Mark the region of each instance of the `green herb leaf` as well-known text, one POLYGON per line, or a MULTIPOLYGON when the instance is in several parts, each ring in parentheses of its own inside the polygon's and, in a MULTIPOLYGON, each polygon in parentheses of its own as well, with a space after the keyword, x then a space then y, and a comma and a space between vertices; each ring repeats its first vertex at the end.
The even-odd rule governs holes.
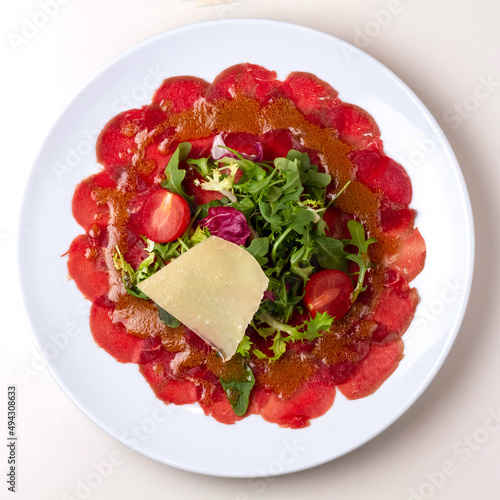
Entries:
POLYGON ((325 312, 326 313, 319 313, 313 318, 305 322, 299 332, 301 335, 293 340, 312 340, 321 337, 321 332, 326 332, 331 328, 332 324, 334 318, 325 312))
POLYGON ((244 335, 237 349, 237 353, 238 353, 243 357, 248 357, 250 348, 251 348, 252 342, 248 336, 244 335))
POLYGON ((184 142, 179 144, 169 161, 165 170, 166 180, 161 183, 162 187, 181 196, 191 204, 193 200, 193 196, 188 196, 183 189, 182 182, 186 175, 186 171, 179 168, 179 163, 186 160, 191 150, 191 144, 187 142, 184 142))
POLYGON ((209 176, 214 166, 213 160, 209 158, 201 158, 199 159, 187 159, 186 162, 195 169, 204 177, 209 176))
POLYGON ((320 266, 325 269, 336 269, 345 272, 348 264, 346 259, 348 254, 344 250, 344 246, 342 241, 322 235, 316 238, 315 243, 315 255, 320 266))
POLYGON ((265 266, 268 260, 266 256, 269 251, 269 237, 262 237, 258 238, 252 240, 249 246, 244 248, 259 262, 260 266, 265 266))
POLYGON ((221 378, 220 381, 228 399, 236 415, 241 416, 245 415, 248 409, 250 393, 255 384, 255 378, 252 369, 245 363, 245 378, 242 380, 226 380, 221 378))
POLYGON ((307 228, 314 220, 314 213, 306 208, 297 206, 293 209, 288 223, 288 227, 290 227, 294 230, 301 235, 306 233, 307 228))
POLYGON ((202 228, 198 226, 193 234, 190 239, 190 243, 191 243, 190 247, 194 246, 199 243, 200 243, 209 237, 210 235, 208 228, 202 228))
POLYGON ((324 188, 330 184, 331 180, 331 176, 325 173, 319 172, 316 170, 310 169, 308 173, 306 181, 304 181, 304 185, 311 187, 324 188))
POLYGON ((362 225, 359 221, 351 220, 347 222, 347 226, 351 235, 351 240, 344 240, 344 244, 348 245, 349 244, 356 246, 362 254, 367 253, 369 245, 376 242, 377 240, 373 238, 366 240, 365 237, 365 231, 362 225))
POLYGON ((115 269, 122 271, 122 280, 125 288, 127 292, 131 295, 135 297, 144 299, 148 299, 147 295, 146 295, 136 287, 138 280, 137 281, 138 275, 131 266, 124 258, 117 245, 116 248, 116 252, 113 256, 113 262, 115 269))
POLYGON ((226 173, 219 168, 213 168, 209 175, 205 176, 206 181, 200 183, 201 188, 205 190, 215 191, 220 192, 226 195, 233 192, 233 187, 236 175, 239 169, 238 164, 232 163, 225 166, 224 170, 228 169, 230 173, 226 173))
POLYGON ((276 332, 270 349, 275 356, 268 357, 261 351, 255 348, 252 352, 260 359, 267 359, 270 361, 274 361, 280 358, 282 354, 286 351, 286 344, 291 341, 311 340, 321 337, 321 332, 327 331, 331 326, 334 318, 326 313, 318 314, 315 318, 311 318, 298 327, 294 327, 279 321, 268 314, 269 313, 258 314, 258 319, 269 325, 271 327, 260 327, 254 324, 253 326, 258 333, 265 338, 269 337, 273 330, 276 332), (283 337, 284 332, 287 336, 283 337))
POLYGON ((344 245, 355 245, 358 249, 358 254, 348 254, 346 258, 358 264, 359 268, 358 279, 357 284, 352 294, 352 303, 356 300, 360 292, 364 291, 367 287, 363 286, 365 275, 371 264, 367 252, 370 244, 377 242, 377 240, 373 238, 365 239, 365 231, 361 223, 354 220, 350 220, 347 225, 352 238, 350 239, 343 240, 344 245))
POLYGON ((174 328, 179 327, 180 323, 176 318, 157 304, 155 304, 158 310, 160 320, 169 327, 174 328))

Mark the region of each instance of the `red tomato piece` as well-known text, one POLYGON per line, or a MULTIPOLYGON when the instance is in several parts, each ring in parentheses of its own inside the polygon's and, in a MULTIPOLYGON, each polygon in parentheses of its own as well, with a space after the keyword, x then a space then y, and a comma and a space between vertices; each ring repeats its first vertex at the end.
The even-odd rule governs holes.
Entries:
POLYGON ((143 205, 141 222, 142 224, 142 234, 151 240, 160 243, 165 243, 174 240, 182 235, 188 227, 190 220, 190 210, 186 201, 179 195, 164 189, 159 189, 152 192, 148 197, 143 205))
POLYGON ((346 314, 351 306, 351 295, 353 291, 353 285, 349 277, 343 271, 326 269, 313 274, 306 285, 304 300, 307 308, 313 316, 317 314, 326 312, 337 320, 346 314))

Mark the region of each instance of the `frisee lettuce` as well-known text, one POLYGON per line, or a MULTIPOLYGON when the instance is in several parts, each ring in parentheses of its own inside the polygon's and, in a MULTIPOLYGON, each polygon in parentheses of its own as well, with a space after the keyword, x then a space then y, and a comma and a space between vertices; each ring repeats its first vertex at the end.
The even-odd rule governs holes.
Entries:
POLYGON ((265 338, 273 334, 273 343, 269 349, 273 352, 274 356, 268 356, 259 349, 254 349, 253 352, 259 359, 267 359, 270 361, 276 361, 286 350, 286 343, 295 341, 313 340, 320 337, 322 333, 328 331, 332 325, 333 317, 326 313, 321 313, 305 321, 300 325, 296 327, 280 322, 268 314, 264 313, 257 316, 257 320, 270 326, 258 326, 258 323, 254 321, 253 326, 258 333, 265 338))

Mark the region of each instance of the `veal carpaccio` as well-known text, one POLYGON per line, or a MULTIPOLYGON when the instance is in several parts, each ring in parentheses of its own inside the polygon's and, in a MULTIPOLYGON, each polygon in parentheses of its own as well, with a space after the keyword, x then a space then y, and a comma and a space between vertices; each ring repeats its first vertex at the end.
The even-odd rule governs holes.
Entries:
MULTIPOLYGON (((151 104, 118 114, 104 128, 97 141, 97 159, 103 169, 78 184, 73 199, 73 216, 86 232, 71 242, 68 261, 69 273, 82 293, 91 302, 90 327, 96 343, 121 363, 136 363, 158 398, 166 403, 187 404, 198 402, 205 413, 228 425, 254 413, 283 427, 302 428, 331 408, 337 389, 350 400, 370 395, 394 372, 403 356, 402 336, 411 322, 419 300, 417 291, 408 284, 424 269, 425 243, 414 223, 416 213, 411 207, 412 185, 404 168, 384 154, 379 129, 371 116, 361 108, 341 101, 333 87, 309 73, 294 72, 281 82, 275 72, 246 62, 224 70, 210 83, 192 76, 169 77, 156 91, 151 104), (179 143, 187 141, 192 144, 190 158, 209 157, 214 137, 222 133, 227 146, 247 155, 255 153, 254 144, 261 143, 264 162, 287 154, 290 148, 309 153, 311 161, 333 177, 328 191, 333 193, 350 181, 349 187, 325 213, 329 236, 339 239, 348 238, 347 221, 357 219, 377 242, 368 248, 372 266, 365 277, 366 290, 360 294, 348 313, 319 338, 311 341, 290 342, 284 355, 273 363, 250 354, 248 362, 256 376, 246 416, 235 415, 219 380, 241 369, 241 355, 224 363, 217 352, 182 324, 174 329, 161 322, 154 303, 128 295, 113 259, 117 246, 131 266, 138 266, 146 254, 138 223, 144 199, 165 179, 164 169, 179 143)), ((219 192, 203 191, 195 181, 199 175, 186 164, 184 188, 197 205, 223 197, 219 192)), ((270 346, 249 327, 246 333, 263 352, 270 346)), ((297 324, 302 320, 298 313, 290 319, 297 324)))

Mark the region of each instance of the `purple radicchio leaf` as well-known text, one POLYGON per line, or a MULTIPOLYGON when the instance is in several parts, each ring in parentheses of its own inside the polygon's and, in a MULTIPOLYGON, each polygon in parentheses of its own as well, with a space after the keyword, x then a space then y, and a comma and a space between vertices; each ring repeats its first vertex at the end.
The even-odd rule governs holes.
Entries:
POLYGON ((275 301, 277 296, 275 292, 274 291, 266 290, 263 295, 263 299, 261 300, 266 300, 275 301))
POLYGON ((209 207, 207 216, 199 222, 199 226, 203 228, 208 228, 210 234, 224 239, 239 245, 244 245, 250 234, 246 219, 243 213, 231 207, 219 206, 217 207, 209 207))

